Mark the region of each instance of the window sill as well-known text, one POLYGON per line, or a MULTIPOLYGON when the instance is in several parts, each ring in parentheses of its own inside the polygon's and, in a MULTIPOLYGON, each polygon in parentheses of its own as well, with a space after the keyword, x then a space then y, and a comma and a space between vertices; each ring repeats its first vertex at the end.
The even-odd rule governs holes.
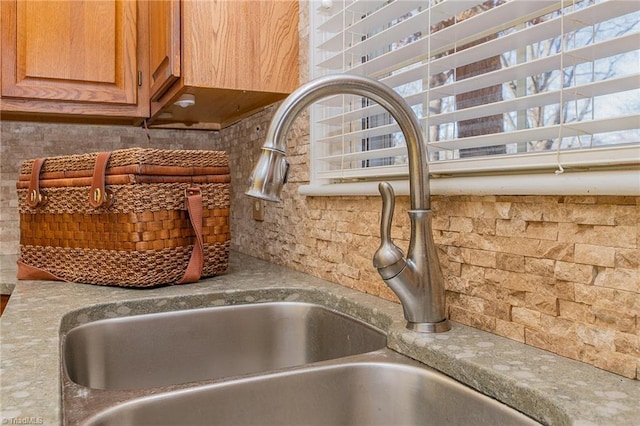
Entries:
MULTIPOLYGON (((552 172, 540 173, 506 174, 483 176, 463 176, 430 178, 431 195, 597 195, 640 196, 640 169, 624 170, 574 171, 557 174, 552 172)), ((302 185, 298 190, 301 195, 308 196, 379 196, 377 181, 365 182, 330 184, 313 183, 308 185, 302 185)), ((390 181, 397 195, 409 195, 409 189, 408 180, 390 181)))

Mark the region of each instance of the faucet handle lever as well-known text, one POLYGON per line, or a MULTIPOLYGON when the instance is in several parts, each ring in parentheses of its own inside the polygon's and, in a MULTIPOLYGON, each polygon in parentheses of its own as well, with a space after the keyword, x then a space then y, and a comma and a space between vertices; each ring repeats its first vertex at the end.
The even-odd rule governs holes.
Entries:
POLYGON ((395 206, 395 194, 393 188, 389 182, 380 182, 378 188, 382 198, 382 209, 380 229, 381 244, 391 244, 391 227, 395 206))
POLYGON ((402 250, 393 243, 391 237, 391 227, 395 205, 395 195, 391 184, 387 182, 381 182, 378 187, 382 198, 382 211, 380 227, 380 234, 381 240, 380 245, 373 258, 374 265, 384 280, 394 277, 403 269, 406 264, 402 250))
POLYGON ((283 168, 282 175, 282 182, 283 184, 287 183, 290 169, 290 164, 284 157, 282 160, 282 170, 283 168))

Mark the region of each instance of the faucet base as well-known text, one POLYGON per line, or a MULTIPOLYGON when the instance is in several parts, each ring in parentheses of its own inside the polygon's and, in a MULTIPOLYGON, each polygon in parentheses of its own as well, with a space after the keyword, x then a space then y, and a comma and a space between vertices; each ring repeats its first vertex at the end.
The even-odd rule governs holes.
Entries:
POLYGON ((412 331, 424 333, 437 333, 449 331, 451 327, 447 319, 441 320, 443 321, 432 323, 428 322, 422 323, 411 322, 407 322, 406 328, 412 331))

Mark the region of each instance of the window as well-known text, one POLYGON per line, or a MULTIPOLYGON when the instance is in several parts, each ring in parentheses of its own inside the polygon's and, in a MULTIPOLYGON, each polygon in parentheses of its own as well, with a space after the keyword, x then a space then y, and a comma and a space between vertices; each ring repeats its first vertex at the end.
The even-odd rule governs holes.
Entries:
MULTIPOLYGON (((600 183, 604 172, 617 191, 640 196, 640 1, 558 0, 341 0, 310 1, 312 77, 335 73, 350 73, 371 76, 391 86, 407 100, 421 122, 427 147, 432 186, 442 184, 439 179, 472 177, 475 182, 506 182, 505 174, 529 183, 525 193, 556 193, 554 188, 532 189, 550 176, 571 175, 586 193, 593 193, 593 176, 600 183), (621 180, 627 189, 621 190, 621 180)), ((352 183, 407 178, 407 156, 402 135, 392 118, 374 102, 353 96, 341 95, 319 101, 311 108, 312 182, 303 192, 341 191, 328 187, 356 188, 352 183)), ((456 179, 456 186, 472 180, 456 179)), ((564 187, 571 194, 576 188, 564 187)))

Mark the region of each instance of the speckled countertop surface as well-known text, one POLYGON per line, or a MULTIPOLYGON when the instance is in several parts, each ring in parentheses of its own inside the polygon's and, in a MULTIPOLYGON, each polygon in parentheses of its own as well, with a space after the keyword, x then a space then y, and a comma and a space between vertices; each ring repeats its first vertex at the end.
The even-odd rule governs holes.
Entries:
POLYGON ((421 335, 406 330, 399 305, 234 252, 231 257, 231 266, 226 274, 193 284, 140 290, 55 282, 25 281, 16 282, 11 268, 3 268, 0 275, 3 292, 14 289, 6 310, 1 319, 1 402, 3 424, 60 424, 61 414, 59 338, 61 328, 67 329, 77 324, 104 318, 152 312, 269 300, 294 300, 318 303, 360 318, 386 331, 390 348, 412 357, 518 409, 545 424, 606 425, 640 425, 640 383, 485 332, 454 323, 450 332, 436 335, 421 335))

